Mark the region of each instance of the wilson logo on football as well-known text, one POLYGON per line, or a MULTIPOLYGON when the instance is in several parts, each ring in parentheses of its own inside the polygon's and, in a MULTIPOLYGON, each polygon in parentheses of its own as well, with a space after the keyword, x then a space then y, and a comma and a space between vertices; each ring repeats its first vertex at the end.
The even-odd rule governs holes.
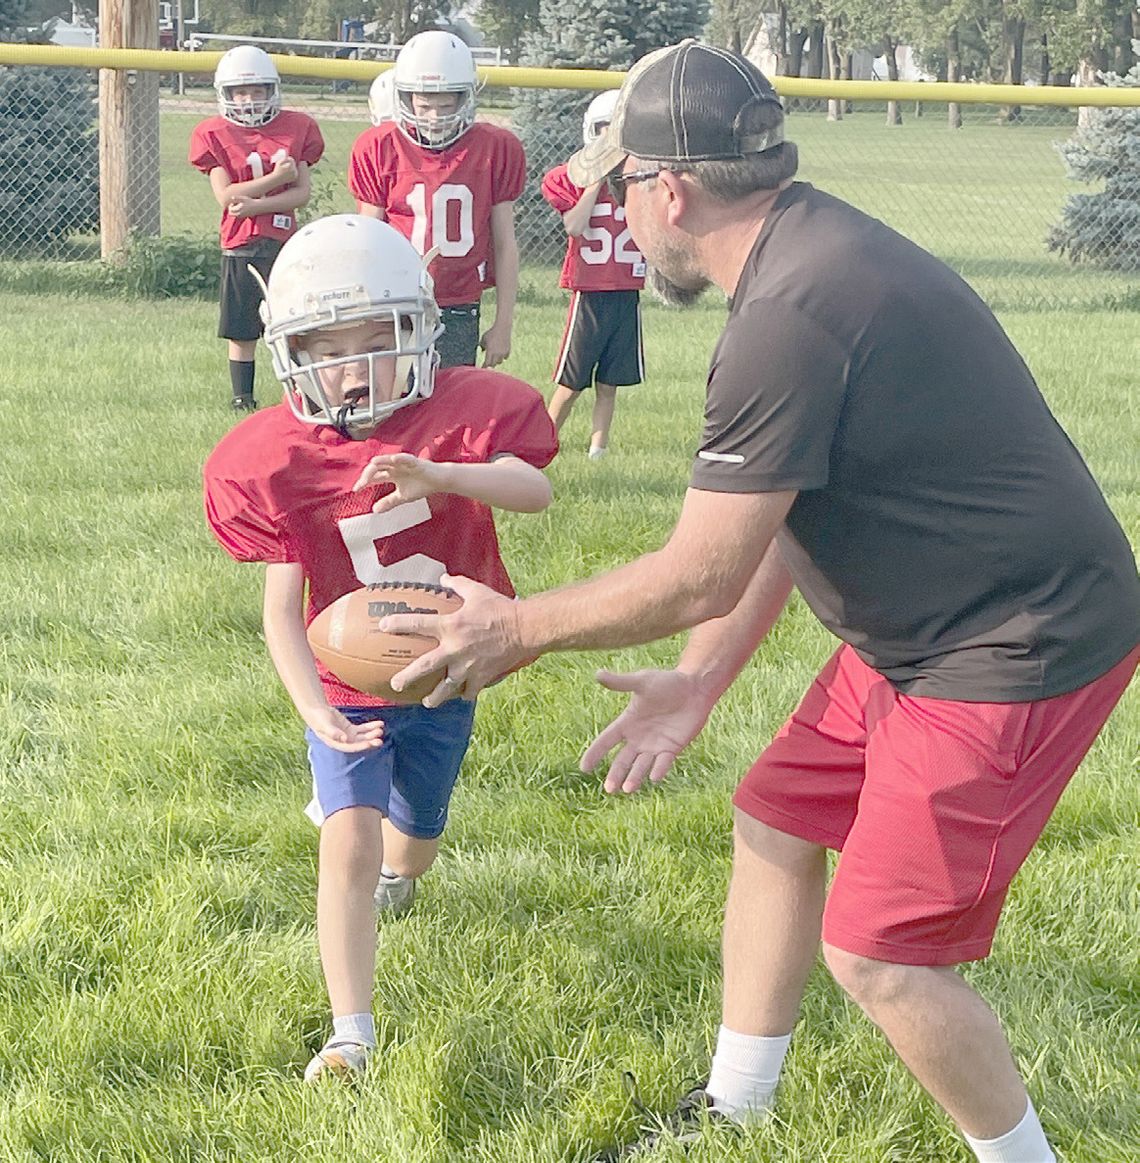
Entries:
POLYGON ((438 614, 438 609, 432 607, 412 606, 403 601, 369 601, 367 609, 368 618, 379 618, 394 614, 438 614))

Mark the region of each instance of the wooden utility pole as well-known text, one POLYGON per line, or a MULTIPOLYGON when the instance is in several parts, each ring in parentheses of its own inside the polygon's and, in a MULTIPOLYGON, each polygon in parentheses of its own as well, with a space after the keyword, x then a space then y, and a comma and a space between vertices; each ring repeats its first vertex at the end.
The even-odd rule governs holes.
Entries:
MULTIPOLYGON (((159 161, 159 73, 136 70, 101 69, 99 76, 99 130, 101 255, 105 259, 121 258, 132 234, 157 235, 160 228, 159 161)), ((155 0, 99 0, 100 48, 158 49, 158 6, 155 0)))

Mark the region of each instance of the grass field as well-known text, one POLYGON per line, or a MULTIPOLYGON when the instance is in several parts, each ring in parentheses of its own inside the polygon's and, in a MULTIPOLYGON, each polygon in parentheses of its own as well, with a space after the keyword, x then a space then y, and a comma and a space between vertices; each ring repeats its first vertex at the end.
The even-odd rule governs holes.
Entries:
MULTIPOLYGON (((416 1163, 550 1163, 583 1159, 635 1124, 619 1076, 633 1069, 647 1101, 662 1108, 704 1070, 719 1014, 719 922, 730 858, 730 789, 831 647, 803 606, 794 605, 665 786, 632 799, 610 800, 575 765, 582 749, 620 704, 592 682, 593 668, 670 661, 676 645, 543 660, 485 695, 442 854, 410 917, 381 931, 375 1007, 383 1052, 360 1090, 304 1089, 299 1073, 328 1028, 314 929, 316 833, 301 814, 309 786, 300 727, 265 655, 259 624, 260 570, 232 564, 212 542, 200 515, 199 466, 232 419, 214 304, 0 294, 7 334, 0 356, 5 429, 0 524, 0 780, 0 1081, 0 1161, 74 1163, 367 1158, 416 1163)), ((1000 1013, 1051 1135, 1068 1163, 1111 1163, 1140 1158, 1137 838, 1140 702, 1134 689, 1091 753, 1014 889, 992 960, 967 971, 1000 1013)), ((723 312, 712 300, 687 315, 647 306, 649 384, 620 398, 611 458, 586 462, 587 407, 572 418, 551 474, 557 501, 547 514, 502 518, 505 555, 523 592, 602 570, 662 542, 676 515, 698 426, 705 364, 723 312)), ((872 1029, 820 971, 813 977, 786 1071, 778 1120, 739 1139, 707 1138, 690 1159, 964 1163, 968 1152, 872 1029)), ((1140 540, 1135 321, 1123 314, 1033 312, 1002 317, 1134 539, 1140 540)), ((545 386, 565 307, 548 274, 527 275, 509 371, 545 386)), ((261 397, 275 395, 261 356, 261 397)))

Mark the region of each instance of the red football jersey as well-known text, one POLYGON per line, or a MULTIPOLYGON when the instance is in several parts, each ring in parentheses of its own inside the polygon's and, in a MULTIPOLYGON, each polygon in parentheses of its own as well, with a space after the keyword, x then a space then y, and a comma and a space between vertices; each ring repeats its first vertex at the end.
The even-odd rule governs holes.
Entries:
MULTIPOLYGON (((384 484, 354 494, 351 488, 371 456, 405 452, 436 461, 482 464, 507 452, 541 469, 554 458, 558 442, 539 393, 519 380, 495 371, 462 367, 438 371, 434 395, 389 415, 367 440, 346 439, 330 426, 312 427, 297 421, 286 403, 254 413, 220 440, 204 467, 206 520, 222 546, 238 562, 301 563, 308 583, 306 626, 323 608, 347 592, 378 581, 438 582, 443 572, 472 577, 509 596, 514 592, 499 551, 491 508, 477 501, 452 494, 436 494, 382 514, 371 513, 371 505, 394 486, 384 484)), ((384 701, 346 686, 317 663, 328 701, 335 706, 383 706, 384 701)))
MULTIPOLYGON (((193 129, 189 149, 189 162, 207 175, 217 167, 224 168, 231 182, 243 182, 263 177, 273 171, 273 158, 281 149, 297 161, 312 166, 322 157, 324 141, 317 123, 305 113, 283 109, 272 121, 262 127, 243 127, 218 116, 203 121, 193 129)), ((297 221, 294 213, 267 214, 236 219, 223 209, 220 228, 222 250, 230 250, 262 237, 284 240, 296 230, 297 221)))
POLYGON ((443 306, 478 302, 484 288, 494 285, 491 210, 497 204, 516 201, 524 188, 526 177, 525 154, 520 140, 507 129, 477 121, 452 145, 443 150, 428 150, 410 141, 393 121, 365 131, 354 143, 349 164, 349 188, 358 201, 383 208, 389 221, 410 240, 421 255, 438 246, 439 254, 429 268, 435 283, 436 300, 443 306))
MULTIPOLYGON (((625 223, 625 209, 616 204, 604 182, 600 189, 586 229, 579 237, 569 237, 559 286, 581 291, 641 290, 644 283, 646 264, 625 223)), ((560 215, 575 207, 584 191, 569 179, 566 165, 559 165, 544 175, 541 187, 542 196, 560 215)))

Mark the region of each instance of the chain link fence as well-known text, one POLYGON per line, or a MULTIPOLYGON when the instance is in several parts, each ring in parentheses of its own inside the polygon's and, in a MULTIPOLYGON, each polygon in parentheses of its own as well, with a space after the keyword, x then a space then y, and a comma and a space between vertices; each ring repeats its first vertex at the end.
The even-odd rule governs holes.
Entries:
MULTIPOLYGON (((888 102, 830 102, 791 97, 787 102, 787 136, 799 144, 801 178, 850 201, 949 262, 994 306, 1034 308, 1132 301, 1140 287, 1140 109, 1079 110, 1060 107, 957 105, 934 101, 893 103, 900 124, 888 124, 888 102), (1127 143, 1092 181, 1079 182, 1068 174, 1062 147, 1075 141, 1079 121, 1095 127, 1115 117, 1127 143), (1092 213, 1073 226, 1074 210, 1108 194, 1132 210, 1092 213)), ((63 261, 99 257, 99 170, 104 176, 103 197, 127 198, 130 221, 150 224, 149 232, 215 243, 219 213, 206 179, 186 162, 190 132, 197 122, 216 113, 213 90, 206 76, 127 73, 127 85, 147 86, 147 106, 157 100, 157 116, 136 117, 125 129, 130 145, 123 158, 99 140, 96 72, 92 70, 0 66, 0 263, 46 257, 63 261), (108 190, 107 171, 117 165, 122 182, 108 190)), ((516 130, 527 146, 529 181, 516 210, 523 264, 549 269, 552 282, 566 247, 561 224, 537 192, 543 174, 573 151, 590 91, 545 91, 545 108, 557 108, 556 125, 533 115, 533 92, 485 87, 480 98, 480 116, 516 130)), ((345 176, 352 142, 368 126, 366 82, 285 80, 283 104, 314 116, 326 139, 326 154, 314 171, 314 193, 305 218, 354 209, 345 176)))

